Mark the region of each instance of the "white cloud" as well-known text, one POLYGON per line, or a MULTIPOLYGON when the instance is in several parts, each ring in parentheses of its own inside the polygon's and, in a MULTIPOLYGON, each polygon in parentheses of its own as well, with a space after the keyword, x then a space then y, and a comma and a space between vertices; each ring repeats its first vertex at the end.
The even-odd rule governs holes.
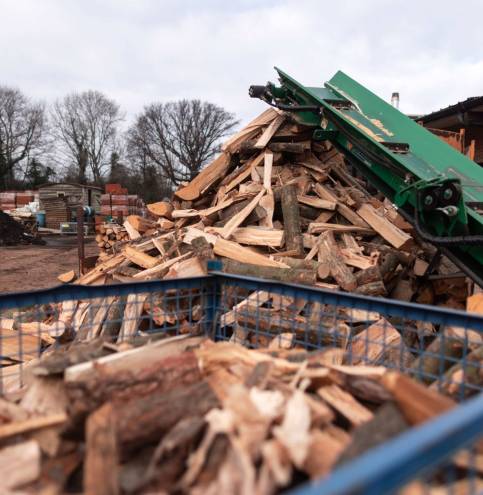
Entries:
POLYGON ((152 100, 166 101, 186 97, 197 97, 215 102, 234 112, 245 121, 261 110, 264 104, 250 99, 247 94, 248 85, 276 79, 272 66, 277 65, 307 85, 321 85, 340 68, 386 100, 394 90, 401 93, 401 110, 413 113, 422 113, 437 109, 483 92, 483 58, 480 51, 483 37, 479 24, 483 11, 483 4, 475 0, 459 2, 457 6, 450 0, 388 1, 378 0, 326 2, 312 0, 258 1, 227 1, 85 0, 0 0, 0 83, 15 85, 34 97, 51 101, 68 92, 90 88, 101 90, 118 101, 131 117, 152 100))

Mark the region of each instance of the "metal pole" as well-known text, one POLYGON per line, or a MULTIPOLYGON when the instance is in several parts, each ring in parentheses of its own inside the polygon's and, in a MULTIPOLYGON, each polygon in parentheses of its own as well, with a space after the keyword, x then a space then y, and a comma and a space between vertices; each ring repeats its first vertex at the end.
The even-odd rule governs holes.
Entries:
POLYGON ((77 207, 77 240, 78 248, 79 270, 79 276, 82 275, 84 267, 84 259, 85 255, 84 248, 84 211, 82 206, 77 207))

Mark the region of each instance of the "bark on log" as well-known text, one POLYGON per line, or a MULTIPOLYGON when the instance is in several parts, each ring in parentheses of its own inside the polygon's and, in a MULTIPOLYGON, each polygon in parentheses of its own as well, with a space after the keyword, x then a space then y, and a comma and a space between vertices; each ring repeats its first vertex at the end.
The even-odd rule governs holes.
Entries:
POLYGON ((70 413, 77 421, 106 401, 123 400, 131 400, 152 394, 161 394, 169 391, 174 388, 199 382, 201 377, 196 356, 191 352, 185 352, 180 355, 164 358, 146 368, 138 367, 128 370, 103 371, 101 366, 86 379, 67 383, 67 393, 70 400, 70 413))
POLYGON ((374 281, 376 282, 365 283, 367 284, 360 285, 356 288, 354 292, 360 294, 371 296, 386 296, 387 292, 383 282, 381 281, 374 281))
POLYGON ((156 393, 140 398, 135 398, 119 405, 116 411, 116 423, 120 444, 126 449, 157 442, 161 436, 165 434, 182 418, 193 416, 202 416, 212 409, 220 406, 218 399, 206 381, 201 381, 191 385, 178 387, 163 393, 156 393))
POLYGON ((282 188, 281 199, 285 234, 286 250, 295 250, 302 255, 304 251, 303 244, 303 239, 301 231, 299 210, 297 198, 297 190, 295 185, 291 184, 285 186, 282 188))
POLYGON ((305 284, 315 284, 317 277, 317 273, 314 269, 296 268, 287 268, 269 267, 239 262, 233 260, 225 259, 222 261, 223 271, 225 272, 234 274, 258 277, 286 282, 289 282, 305 284))

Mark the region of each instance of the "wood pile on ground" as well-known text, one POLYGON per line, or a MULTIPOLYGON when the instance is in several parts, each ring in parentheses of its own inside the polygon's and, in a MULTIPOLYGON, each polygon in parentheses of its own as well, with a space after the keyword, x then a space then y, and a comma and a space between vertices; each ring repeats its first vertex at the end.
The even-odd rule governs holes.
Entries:
MULTIPOLYGON (((84 345, 51 351, 29 368, 28 385, 14 394, 0 399, 0 485, 2 493, 73 493, 106 494, 164 493, 217 494, 273 494, 326 476, 340 465, 356 458, 369 449, 454 407, 452 399, 385 367, 354 366, 333 363, 331 351, 326 349, 310 353, 302 349, 251 350, 229 342, 214 343, 202 337, 177 336, 135 347, 109 344, 98 339, 84 345)), ((476 478, 470 481, 481 487, 481 454, 480 450, 472 456, 457 455, 447 462, 457 468, 449 488, 456 490, 464 488, 471 465, 477 466, 476 478)), ((435 477, 432 488, 439 489, 442 478, 435 477)))
POLYGON ((22 223, 16 220, 8 214, 0 210, 0 246, 12 246, 24 244, 44 244, 45 242, 40 238, 35 230, 33 231, 22 223))
POLYGON ((100 250, 101 254, 101 261, 105 254, 111 251, 114 245, 119 242, 123 242, 129 240, 129 235, 126 229, 118 224, 108 222, 110 223, 106 223, 100 224, 98 228, 96 228, 97 234, 96 232, 95 240, 100 250))
POLYGON ((380 193, 372 191, 364 179, 356 176, 329 142, 318 142, 311 139, 313 129, 293 123, 287 115, 273 109, 268 109, 224 144, 220 155, 191 181, 178 189, 170 202, 159 202, 147 206, 151 218, 130 215, 124 223, 125 231, 106 225, 117 232, 99 233, 98 243, 103 249, 98 266, 77 283, 101 283, 106 279, 129 281, 180 277, 203 274, 208 257, 221 259, 225 271, 311 285, 319 287, 464 309, 466 297, 472 293, 465 275, 456 276, 458 269, 444 257, 431 268, 431 278, 427 277, 436 249, 416 239, 412 228, 380 193), (126 237, 126 231, 130 241, 116 239, 126 237))

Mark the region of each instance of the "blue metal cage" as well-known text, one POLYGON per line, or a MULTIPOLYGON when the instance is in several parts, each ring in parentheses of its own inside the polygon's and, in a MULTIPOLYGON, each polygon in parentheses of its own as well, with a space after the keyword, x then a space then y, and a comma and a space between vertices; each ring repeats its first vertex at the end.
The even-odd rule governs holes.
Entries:
POLYGON ((40 355, 46 342, 61 342, 67 328, 58 319, 59 307, 73 318, 68 328, 75 331, 74 341, 102 336, 117 342, 136 339, 152 339, 165 334, 206 334, 217 340, 230 340, 248 346, 300 347, 329 352, 335 363, 382 365, 399 370, 463 403, 456 409, 377 447, 334 471, 327 479, 300 488, 295 493, 430 493, 435 485, 439 487, 437 493, 478 493, 482 490, 483 454, 481 439, 483 432, 483 368, 480 355, 483 342, 483 317, 458 311, 232 275, 213 271, 206 277, 96 286, 63 286, 36 292, 0 295, 0 324, 2 331, 0 342, 0 382, 3 392, 8 394, 12 386, 21 386, 24 372, 32 359, 40 355), (50 319, 52 323, 48 326, 38 323, 50 319), (14 322, 6 332, 6 322, 14 322))

